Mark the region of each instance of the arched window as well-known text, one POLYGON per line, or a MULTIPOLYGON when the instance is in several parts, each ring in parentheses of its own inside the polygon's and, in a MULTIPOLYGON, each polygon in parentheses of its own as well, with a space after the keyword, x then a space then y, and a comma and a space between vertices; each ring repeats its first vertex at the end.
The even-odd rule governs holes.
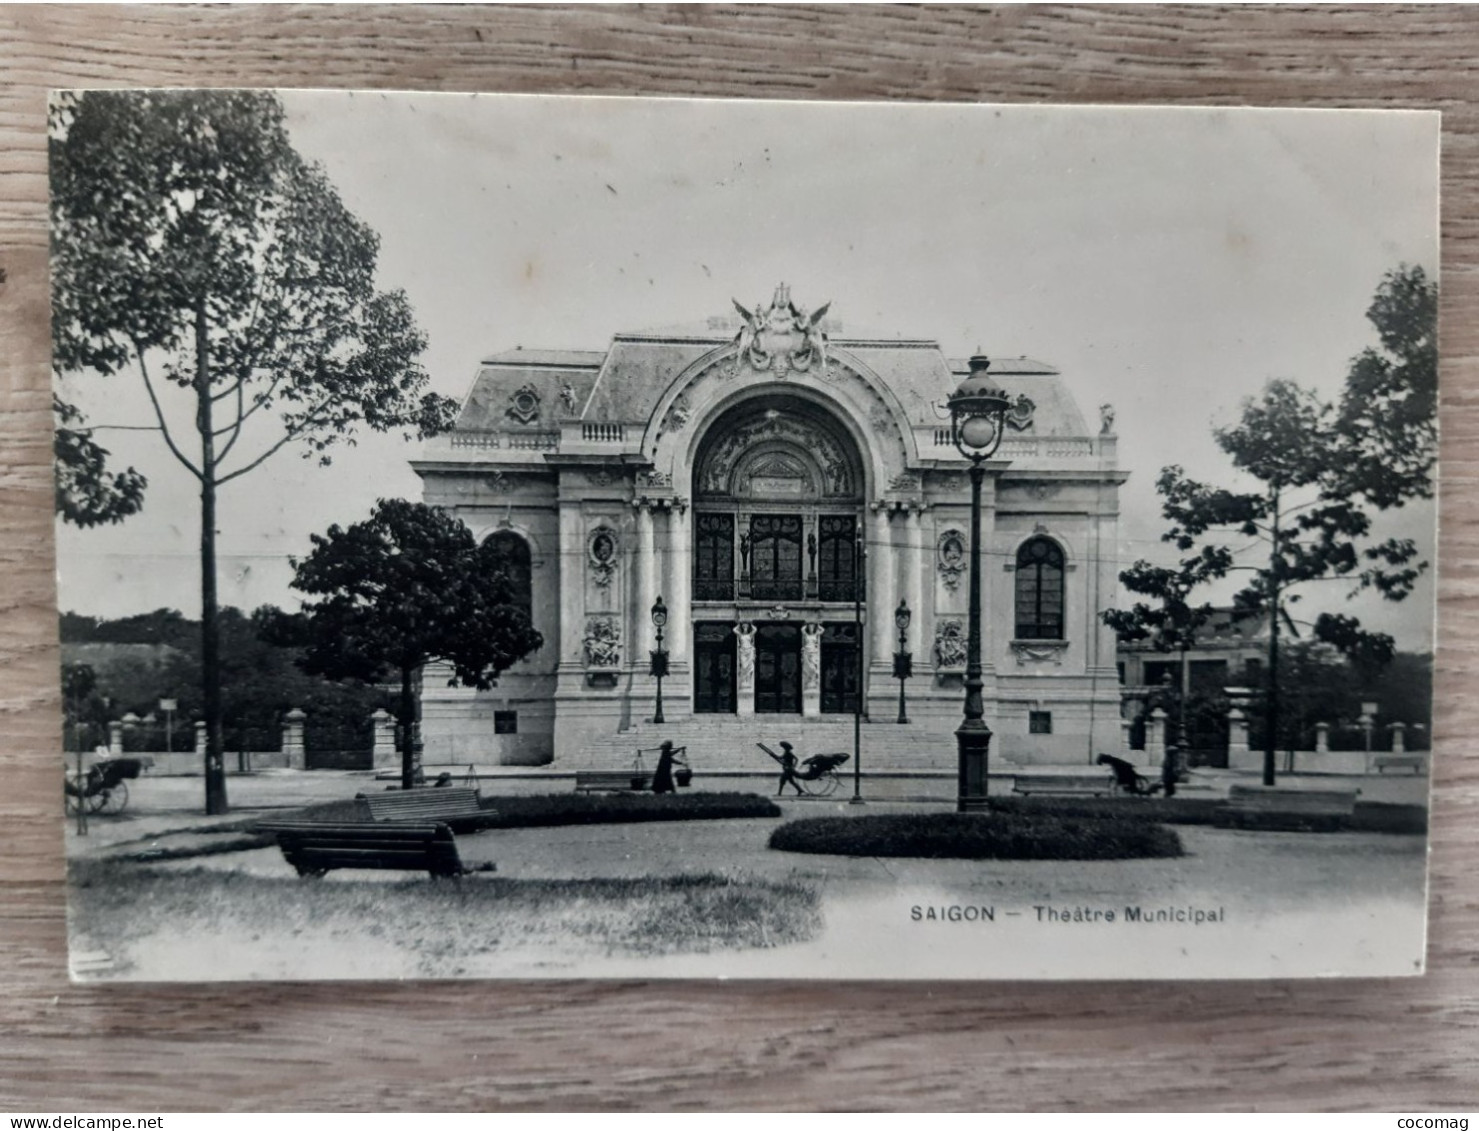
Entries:
POLYGON ((1022 545, 1017 554, 1015 578, 1015 638, 1026 640, 1060 640, 1064 638, 1064 557, 1061 548, 1051 539, 1039 536, 1031 539, 1022 545))
POLYGON ((511 604, 522 609, 532 619, 532 589, 531 556, 528 544, 520 535, 505 530, 494 533, 486 542, 495 567, 507 577, 512 589, 511 604))

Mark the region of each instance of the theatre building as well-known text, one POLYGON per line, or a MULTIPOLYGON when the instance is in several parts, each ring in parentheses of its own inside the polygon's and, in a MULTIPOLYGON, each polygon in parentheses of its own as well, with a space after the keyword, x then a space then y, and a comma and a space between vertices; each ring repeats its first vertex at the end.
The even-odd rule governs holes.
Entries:
MULTIPOLYGON (((424 679, 422 729, 427 763, 618 765, 667 736, 690 747, 707 769, 765 764, 755 739, 790 737, 800 753, 851 748, 853 714, 862 694, 864 764, 875 769, 945 769, 955 765, 954 728, 961 719, 969 584, 970 492, 966 461, 954 446, 945 400, 975 362, 948 358, 933 339, 852 337, 822 309, 801 308, 782 285, 769 303, 683 329, 617 334, 603 351, 515 349, 481 363, 453 432, 430 443, 415 464, 427 502, 447 509, 495 546, 546 643, 486 692, 449 687, 435 668, 424 679), (661 597, 668 673, 662 684, 663 724, 653 723, 657 686, 650 670, 659 630, 652 613, 661 597), (904 725, 899 723, 900 605, 909 612, 903 649, 912 655, 904 725)), ((988 463, 981 507, 984 698, 994 760, 1078 764, 1122 747, 1114 636, 1097 617, 1116 597, 1120 470, 1109 405, 1088 422, 1063 375, 1039 361, 990 357, 988 373, 1012 398, 1003 443, 988 463)))

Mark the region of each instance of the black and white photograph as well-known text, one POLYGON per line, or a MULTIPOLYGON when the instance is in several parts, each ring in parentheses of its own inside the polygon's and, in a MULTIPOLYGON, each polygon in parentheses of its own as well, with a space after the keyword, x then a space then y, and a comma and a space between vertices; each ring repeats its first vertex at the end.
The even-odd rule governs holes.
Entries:
POLYGON ((54 92, 48 120, 59 625, 70 975, 87 982, 455 978, 1216 979, 1418 975, 1424 971, 1437 544, 1438 113, 1407 111, 871 103, 183 89, 54 92))

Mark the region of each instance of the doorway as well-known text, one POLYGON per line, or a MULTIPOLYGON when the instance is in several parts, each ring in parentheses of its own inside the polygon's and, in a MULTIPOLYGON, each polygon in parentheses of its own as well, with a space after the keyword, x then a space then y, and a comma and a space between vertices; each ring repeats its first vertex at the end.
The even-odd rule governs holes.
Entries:
POLYGON ((731 622, 700 622, 695 624, 694 671, 694 713, 734 714, 736 710, 736 639, 731 622))
POLYGON ((760 713, 801 713, 801 632, 799 626, 787 624, 762 624, 757 626, 755 638, 755 712, 760 713))

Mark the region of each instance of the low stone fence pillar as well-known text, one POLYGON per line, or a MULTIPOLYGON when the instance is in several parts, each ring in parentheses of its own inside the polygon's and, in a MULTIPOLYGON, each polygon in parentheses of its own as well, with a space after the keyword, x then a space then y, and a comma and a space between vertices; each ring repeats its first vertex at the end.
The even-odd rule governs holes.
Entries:
POLYGON ((1157 706, 1151 713, 1146 724, 1145 749, 1149 765, 1160 766, 1164 761, 1166 749, 1166 728, 1167 716, 1165 710, 1157 706))
POLYGON ((1315 753, 1329 753, 1329 736, 1330 724, 1325 722, 1317 722, 1315 726, 1315 734, 1316 738, 1315 747, 1315 753))
POLYGON ((304 741, 304 727, 307 715, 302 709, 292 708, 284 718, 282 737, 282 748, 288 768, 301 770, 306 769, 306 753, 304 741))
POLYGON ((374 769, 395 768, 401 764, 396 746, 396 727, 394 718, 385 709, 377 709, 371 716, 373 731, 372 764, 374 769))
POLYGON ((1391 723, 1392 737, 1391 754, 1400 755, 1405 753, 1405 736, 1406 724, 1399 722, 1391 723))
POLYGON ((109 721, 108 728, 109 737, 108 746, 109 752, 115 756, 123 753, 123 723, 117 720, 109 721))

